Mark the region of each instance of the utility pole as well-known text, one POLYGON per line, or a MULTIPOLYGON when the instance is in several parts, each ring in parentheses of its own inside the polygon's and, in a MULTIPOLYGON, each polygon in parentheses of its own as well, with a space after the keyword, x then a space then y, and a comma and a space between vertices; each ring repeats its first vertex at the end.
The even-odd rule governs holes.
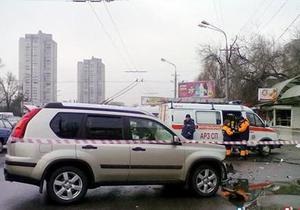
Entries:
POLYGON ((174 99, 178 98, 177 97, 177 66, 173 63, 163 58, 160 59, 162 60, 160 61, 165 62, 173 66, 174 68, 174 99))
POLYGON ((199 27, 206 28, 219 32, 223 34, 225 38, 225 45, 226 43, 225 50, 225 58, 226 56, 225 65, 225 102, 228 102, 229 96, 229 82, 228 78, 229 70, 229 64, 228 47, 228 43, 227 34, 221 29, 211 24, 206 21, 202 21, 201 24, 198 25, 199 27))

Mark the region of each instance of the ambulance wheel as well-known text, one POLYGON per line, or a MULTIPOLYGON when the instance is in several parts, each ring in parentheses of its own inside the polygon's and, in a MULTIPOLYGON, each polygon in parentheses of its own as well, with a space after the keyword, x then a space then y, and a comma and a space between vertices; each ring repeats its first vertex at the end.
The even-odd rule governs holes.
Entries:
POLYGON ((271 153, 271 149, 270 145, 260 145, 259 148, 259 154, 262 156, 269 156, 271 153))

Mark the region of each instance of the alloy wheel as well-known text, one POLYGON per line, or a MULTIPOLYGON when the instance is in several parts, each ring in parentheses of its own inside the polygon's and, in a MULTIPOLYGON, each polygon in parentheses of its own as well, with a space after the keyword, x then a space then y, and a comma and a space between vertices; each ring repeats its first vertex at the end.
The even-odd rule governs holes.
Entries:
POLYGON ((214 171, 207 168, 202 170, 201 170, 198 174, 196 178, 196 184, 199 191, 204 194, 208 194, 215 190, 215 189, 217 186, 218 178, 214 171))
POLYGON ((77 197, 81 192, 83 188, 83 183, 81 177, 77 174, 73 172, 69 171, 65 171, 56 176, 56 177, 53 183, 53 189, 56 196, 63 200, 71 200, 77 197))

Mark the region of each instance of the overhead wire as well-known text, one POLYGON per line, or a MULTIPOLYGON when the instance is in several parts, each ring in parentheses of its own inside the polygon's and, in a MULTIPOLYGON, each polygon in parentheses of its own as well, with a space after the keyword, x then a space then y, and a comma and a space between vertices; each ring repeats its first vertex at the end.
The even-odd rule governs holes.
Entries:
POLYGON ((102 104, 106 104, 110 102, 116 98, 121 96, 122 95, 126 93, 135 87, 139 82, 139 80, 137 79, 131 83, 127 86, 119 91, 108 98, 101 102, 102 104))
POLYGON ((276 9, 276 11, 267 22, 263 25, 263 29, 267 29, 266 28, 273 20, 280 12, 286 4, 287 4, 288 0, 285 0, 281 5, 277 11, 276 9))
POLYGON ((117 34, 124 49, 129 61, 136 71, 137 69, 135 63, 134 63, 132 58, 126 45, 124 39, 123 39, 119 29, 116 23, 116 22, 113 17, 106 2, 104 1, 103 0, 104 7, 110 19, 117 34))
POLYGON ((125 94, 137 86, 139 83, 135 83, 133 86, 126 90, 121 93, 120 93, 112 98, 110 99, 106 102, 104 103, 106 104, 112 101, 121 96, 125 94))
POLYGON ((281 40, 281 38, 289 29, 297 20, 300 16, 300 14, 298 14, 294 20, 293 18, 293 20, 283 32, 277 39, 276 41, 278 41, 280 38, 281 40))
MULTIPOLYGON (((259 11, 258 13, 259 10, 262 6, 264 2, 266 2, 265 0, 261 0, 257 7, 255 8, 253 13, 252 13, 244 24, 243 24, 238 33, 238 36, 245 28, 246 30, 246 26, 250 24, 251 20, 254 19, 255 16, 258 15, 259 11)), ((272 0, 271 1, 272 3, 272 0)))
POLYGON ((121 59, 125 62, 127 67, 131 68, 130 64, 128 62, 124 57, 122 53, 120 52, 118 47, 117 45, 110 34, 106 29, 98 14, 90 1, 86 2, 88 3, 97 20, 98 24, 99 24, 103 31, 106 35, 110 41, 112 45, 115 49, 121 59))
POLYGON ((218 1, 219 5, 218 3, 219 7, 220 14, 222 26, 224 27, 225 23, 224 25, 224 18, 223 11, 222 7, 221 0, 218 1))
POLYGON ((215 0, 212 0, 213 5, 215 13, 216 20, 219 24, 220 23, 220 19, 218 13, 215 0))

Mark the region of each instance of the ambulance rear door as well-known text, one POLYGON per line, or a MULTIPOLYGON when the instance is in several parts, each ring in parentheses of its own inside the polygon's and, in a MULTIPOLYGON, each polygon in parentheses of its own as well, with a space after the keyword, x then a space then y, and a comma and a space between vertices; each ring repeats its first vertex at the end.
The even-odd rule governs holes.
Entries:
POLYGON ((222 129, 221 130, 222 124, 222 112, 217 110, 197 110, 195 114, 196 115, 195 120, 196 125, 197 123, 197 128, 193 138, 196 140, 203 140, 210 141, 208 140, 215 141, 221 141, 223 140, 222 129))

